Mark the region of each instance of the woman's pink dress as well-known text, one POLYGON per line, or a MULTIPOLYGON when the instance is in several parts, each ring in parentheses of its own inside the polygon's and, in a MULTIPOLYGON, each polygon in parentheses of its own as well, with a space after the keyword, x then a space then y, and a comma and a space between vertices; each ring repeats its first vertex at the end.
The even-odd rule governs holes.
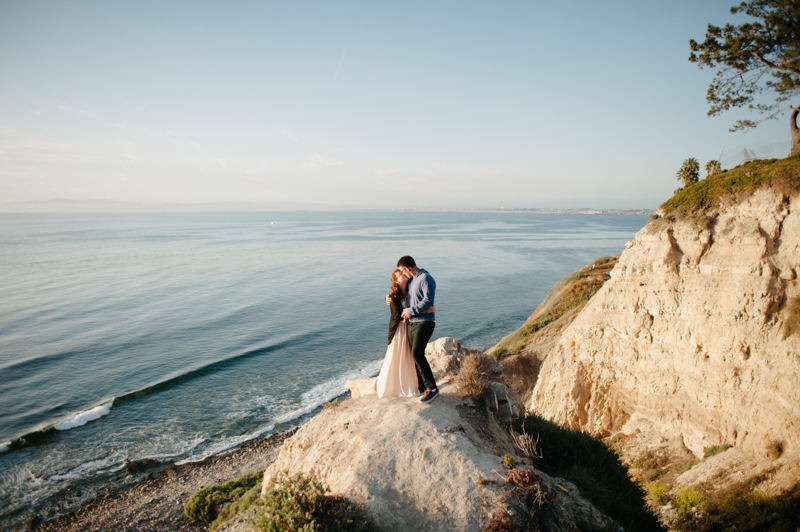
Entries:
POLYGON ((377 380, 377 393, 379 398, 391 396, 410 397, 419 395, 416 369, 407 335, 407 326, 404 321, 398 325, 391 343, 388 346, 385 358, 377 380))

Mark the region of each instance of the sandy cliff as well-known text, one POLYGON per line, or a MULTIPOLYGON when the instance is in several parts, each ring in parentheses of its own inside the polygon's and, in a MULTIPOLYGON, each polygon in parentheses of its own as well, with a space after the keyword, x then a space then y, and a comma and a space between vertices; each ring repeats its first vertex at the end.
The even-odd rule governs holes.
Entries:
POLYGON ((727 443, 757 456, 766 454, 770 442, 781 442, 786 454, 797 454, 800 443, 800 334, 785 338, 788 302, 800 294, 797 277, 800 266, 800 215, 782 195, 770 188, 761 188, 746 200, 719 206, 705 216, 669 221, 662 219, 650 221, 627 246, 608 280, 562 335, 541 368, 528 408, 564 425, 599 435, 653 430, 682 437, 684 444, 698 456, 708 447, 727 443))

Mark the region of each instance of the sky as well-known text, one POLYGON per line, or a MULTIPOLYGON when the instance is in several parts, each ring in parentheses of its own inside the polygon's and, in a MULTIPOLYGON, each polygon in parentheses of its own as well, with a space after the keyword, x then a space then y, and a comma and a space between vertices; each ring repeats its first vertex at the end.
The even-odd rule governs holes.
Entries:
POLYGON ((703 40, 707 23, 744 22, 744 15, 730 15, 731 0, 619 1, 406 1, 402 2, 266 1, 0 1, 0 202, 42 201, 56 198, 156 203, 283 202, 374 208, 656 208, 679 187, 675 174, 684 159, 695 156, 701 163, 740 151, 783 142, 788 153, 788 116, 746 133, 727 131, 737 119, 758 117, 739 110, 708 118, 705 94, 714 72, 689 63, 689 39, 703 40))

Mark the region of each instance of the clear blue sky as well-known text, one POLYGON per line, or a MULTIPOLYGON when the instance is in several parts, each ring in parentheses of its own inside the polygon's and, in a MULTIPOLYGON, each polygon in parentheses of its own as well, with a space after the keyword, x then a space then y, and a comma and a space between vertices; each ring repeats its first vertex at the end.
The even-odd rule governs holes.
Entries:
POLYGON ((734 149, 790 140, 788 118, 769 122, 746 134, 727 132, 736 119, 750 116, 744 111, 708 118, 705 93, 713 72, 688 63, 688 39, 702 40, 707 24, 746 20, 728 13, 733 1, 491 2, 336 2, 0 1, 0 202, 61 198, 188 203, 221 201, 302 202, 383 207, 657 207, 679 186, 674 174, 686 157, 696 157, 702 164, 734 149))

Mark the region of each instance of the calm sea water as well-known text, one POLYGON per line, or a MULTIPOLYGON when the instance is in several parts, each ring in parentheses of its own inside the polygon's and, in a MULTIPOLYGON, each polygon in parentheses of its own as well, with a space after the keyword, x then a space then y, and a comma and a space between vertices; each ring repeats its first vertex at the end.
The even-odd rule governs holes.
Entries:
POLYGON ((84 499, 105 482, 120 478, 126 459, 198 460, 297 421, 341 393, 346 379, 376 374, 384 354, 389 310, 383 300, 397 258, 410 253, 437 281, 437 326, 433 337, 452 336, 471 347, 487 348, 523 323, 555 282, 600 256, 617 254, 647 221, 646 216, 388 212, 362 213, 293 213, 135 214, 0 214, 0 500, 0 524, 12 524, 79 489, 84 499))

